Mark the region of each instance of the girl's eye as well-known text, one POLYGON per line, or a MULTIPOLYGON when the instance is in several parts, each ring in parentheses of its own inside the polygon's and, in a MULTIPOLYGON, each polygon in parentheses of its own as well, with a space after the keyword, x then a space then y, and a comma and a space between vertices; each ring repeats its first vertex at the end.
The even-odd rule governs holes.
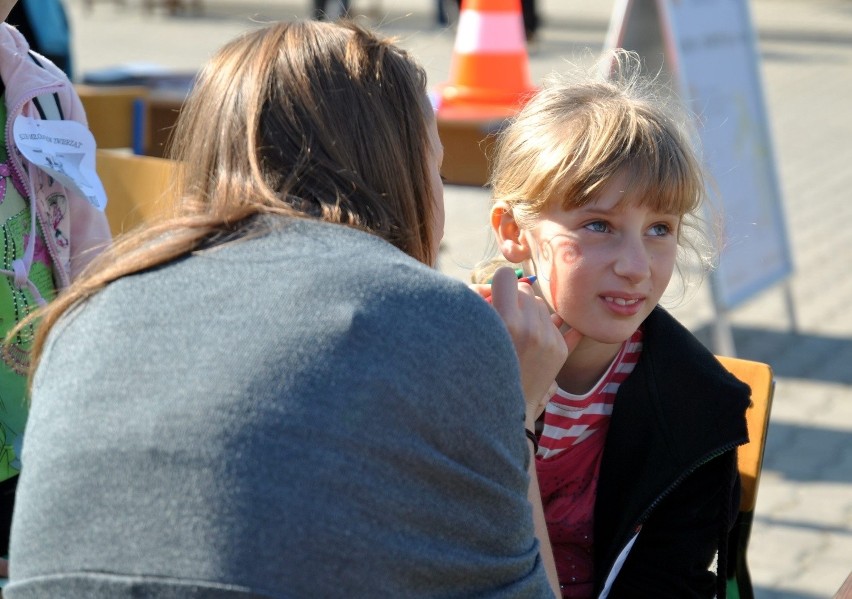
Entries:
POLYGON ((655 236, 663 236, 667 235, 672 231, 671 226, 665 223, 657 223, 659 224, 652 225, 649 230, 650 235, 655 236))
POLYGON ((583 227, 589 230, 595 232, 606 233, 609 229, 608 224, 603 221, 596 221, 588 223, 583 227))

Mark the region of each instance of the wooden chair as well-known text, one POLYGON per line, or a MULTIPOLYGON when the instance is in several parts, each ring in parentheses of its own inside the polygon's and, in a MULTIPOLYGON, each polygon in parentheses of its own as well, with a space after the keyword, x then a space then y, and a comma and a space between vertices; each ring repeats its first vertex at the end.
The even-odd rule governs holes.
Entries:
POLYGON ((751 387, 751 404, 746 414, 749 437, 749 443, 739 448, 738 455, 738 464, 741 481, 741 498, 739 512, 729 538, 728 573, 727 595, 729 599, 753 599, 754 595, 747 560, 747 551, 753 519, 757 492, 763 461, 766 437, 774 391, 774 376, 770 366, 760 362, 721 356, 716 356, 722 365, 736 377, 751 387))
POLYGON ((147 87, 135 85, 97 86, 77 83, 75 87, 86 112, 89 128, 92 132, 99 148, 130 148, 134 146, 134 126, 137 101, 145 98, 149 93, 147 87))
POLYGON ((147 156, 139 156, 126 151, 99 149, 97 153, 97 171, 103 184, 108 199, 106 213, 112 233, 116 236, 144 222, 169 214, 173 204, 168 194, 169 187, 174 169, 174 162, 166 159, 147 156))

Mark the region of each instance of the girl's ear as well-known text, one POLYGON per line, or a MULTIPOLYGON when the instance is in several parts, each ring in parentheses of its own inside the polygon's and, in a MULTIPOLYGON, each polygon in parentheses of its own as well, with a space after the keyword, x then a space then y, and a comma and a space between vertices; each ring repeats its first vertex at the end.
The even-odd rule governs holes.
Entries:
POLYGON ((531 251, 521 228, 515 220, 512 209, 506 203, 498 201, 493 205, 490 215, 492 227, 494 231, 499 249, 505 258, 513 263, 521 263, 531 257, 531 251))

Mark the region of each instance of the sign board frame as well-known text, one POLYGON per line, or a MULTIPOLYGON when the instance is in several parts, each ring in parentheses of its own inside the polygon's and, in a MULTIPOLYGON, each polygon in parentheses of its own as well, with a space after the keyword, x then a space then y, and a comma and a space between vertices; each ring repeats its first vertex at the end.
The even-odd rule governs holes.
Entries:
MULTIPOLYGON (((619 47, 636 52, 642 59, 645 72, 656 75, 669 85, 692 116, 693 133, 699 138, 708 179, 707 193, 712 209, 706 217, 713 219, 713 214, 721 214, 723 234, 718 265, 710 277, 713 299, 720 322, 726 322, 725 313, 767 289, 786 280, 794 272, 773 147, 766 113, 756 40, 748 3, 742 0, 616 0, 604 49, 605 53, 619 47)), ((729 331, 727 341, 717 336, 718 350, 734 354, 729 331)), ((787 287, 787 307, 795 327, 791 296, 787 287)))

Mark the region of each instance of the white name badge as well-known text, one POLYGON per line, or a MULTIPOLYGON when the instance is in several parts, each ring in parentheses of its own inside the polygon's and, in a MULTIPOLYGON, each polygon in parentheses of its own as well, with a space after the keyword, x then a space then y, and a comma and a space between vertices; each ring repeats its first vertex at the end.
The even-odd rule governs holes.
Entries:
POLYGON ((86 198, 90 204, 100 211, 104 210, 107 202, 106 193, 96 171, 95 156, 96 143, 89 129, 77 121, 55 120, 40 120, 20 115, 15 120, 13 127, 13 137, 22 154, 33 164, 68 188, 86 198))

